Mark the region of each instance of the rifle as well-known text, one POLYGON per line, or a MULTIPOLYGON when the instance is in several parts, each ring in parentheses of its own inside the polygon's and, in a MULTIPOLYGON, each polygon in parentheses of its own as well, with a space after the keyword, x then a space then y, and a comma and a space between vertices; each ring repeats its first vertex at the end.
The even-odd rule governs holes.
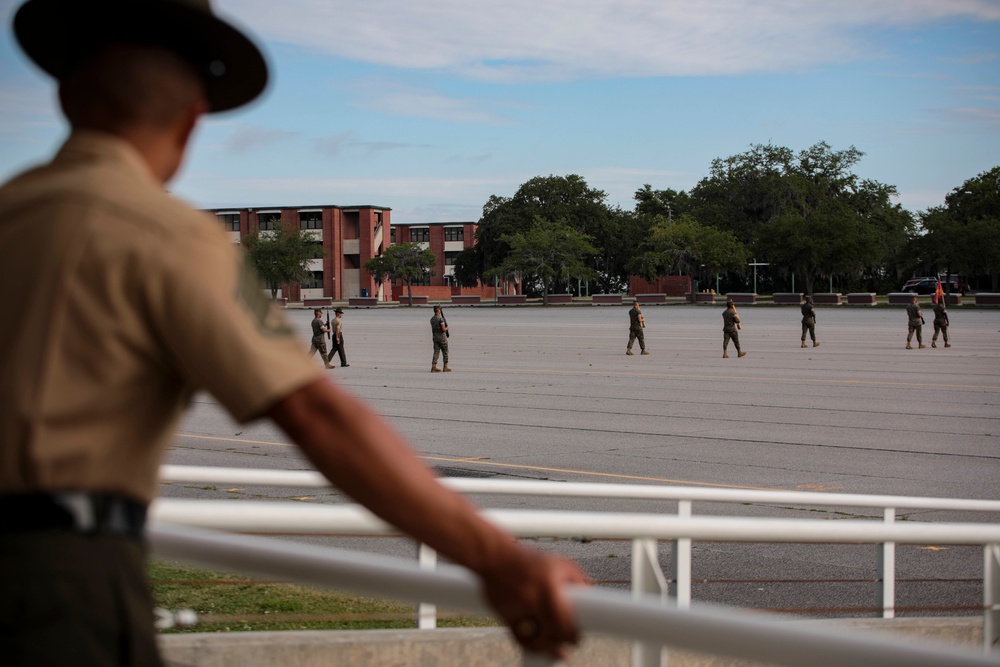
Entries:
MULTIPOLYGON (((738 331, 742 329, 741 322, 737 321, 736 323, 738 331)), ((737 311, 735 303, 733 305, 733 309, 734 313, 738 316, 738 311, 737 311)))
MULTIPOLYGON (((442 320, 446 328, 447 326, 448 326, 446 318, 444 314, 443 308, 440 308, 440 312, 441 314, 442 320)), ((446 338, 450 338, 450 332, 447 328, 445 330, 446 338)))
POLYGON ((329 311, 330 310, 326 309, 326 324, 327 334, 328 340, 332 340, 331 331, 331 323, 330 318, 329 311))

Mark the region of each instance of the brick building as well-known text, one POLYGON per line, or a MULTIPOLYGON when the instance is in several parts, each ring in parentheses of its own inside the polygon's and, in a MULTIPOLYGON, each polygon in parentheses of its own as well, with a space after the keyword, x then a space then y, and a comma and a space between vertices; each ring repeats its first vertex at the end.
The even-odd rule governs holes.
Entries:
POLYGON ((387 298, 386 290, 387 284, 377 284, 364 268, 365 262, 381 253, 389 245, 390 209, 373 205, 351 206, 322 205, 318 206, 207 209, 207 212, 216 216, 235 244, 257 229, 263 233, 274 232, 283 227, 308 230, 316 243, 316 251, 309 267, 313 275, 312 280, 302 285, 284 285, 278 295, 292 301, 324 297, 340 300, 366 295, 387 298))

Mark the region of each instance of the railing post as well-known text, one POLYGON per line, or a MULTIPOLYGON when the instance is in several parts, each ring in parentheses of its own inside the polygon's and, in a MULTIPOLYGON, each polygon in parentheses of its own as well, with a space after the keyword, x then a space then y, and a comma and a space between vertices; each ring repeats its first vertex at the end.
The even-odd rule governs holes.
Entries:
MULTIPOLYGON (((420 602, 417 608, 417 625, 418 629, 436 629, 436 605, 420 602)), ((421 570, 435 570, 437 562, 437 554, 434 549, 422 543, 418 544, 418 564, 421 570)))
MULTIPOLYGON (((659 596, 662 602, 666 600, 668 584, 659 566, 657 544, 655 539, 634 539, 632 550, 632 597, 637 598, 653 595, 659 596)), ((666 667, 667 649, 662 645, 633 642, 631 667, 666 667)))
POLYGON ((984 579, 983 583, 984 595, 984 652, 988 654, 991 652, 1000 650, 1000 544, 986 544, 984 548, 984 579))
MULTIPOLYGON (((690 538, 683 538, 673 541, 672 578, 676 585, 675 595, 677 606, 683 609, 690 608, 692 580, 691 576, 692 558, 692 544, 690 538)), ((690 518, 692 514, 692 500, 680 500, 678 504, 678 517, 690 518)))
MULTIPOLYGON (((879 546, 878 567, 878 576, 880 583, 882 614, 882 618, 895 618, 895 591, 896 577, 895 542, 884 542, 879 546)), ((884 508, 884 522, 891 525, 895 520, 895 508, 884 508)))

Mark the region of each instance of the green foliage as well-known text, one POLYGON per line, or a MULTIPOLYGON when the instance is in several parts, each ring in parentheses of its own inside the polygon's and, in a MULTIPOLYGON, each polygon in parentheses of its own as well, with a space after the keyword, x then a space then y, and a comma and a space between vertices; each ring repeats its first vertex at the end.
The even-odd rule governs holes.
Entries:
POLYGON ((501 239, 510 249, 505 260, 498 266, 487 272, 488 276, 509 276, 522 273, 526 278, 537 280, 543 288, 543 300, 547 305, 547 296, 555 280, 581 279, 593 277, 594 271, 587 266, 586 260, 599 251, 590 242, 590 238, 561 220, 551 221, 539 216, 534 219, 534 224, 525 231, 504 235, 501 239))
POLYGON ((952 270, 970 275, 980 273, 990 275, 992 288, 997 288, 997 276, 1000 271, 1000 165, 967 181, 947 195, 944 206, 932 208, 921 214, 921 224, 926 234, 919 245, 925 260, 935 268, 952 270))
POLYGON ((836 152, 823 141, 795 155, 790 149, 771 145, 756 145, 748 152, 722 160, 713 161, 711 175, 699 183, 691 192, 691 210, 701 223, 729 231, 750 248, 754 256, 765 259, 778 271, 790 271, 805 278, 807 291, 811 292, 814 279, 821 275, 861 276, 875 267, 883 267, 899 254, 913 230, 913 218, 890 199, 897 194, 894 187, 859 178, 852 170, 864 154, 853 147, 836 152))
POLYGON ((465 287, 476 287, 484 274, 484 270, 482 264, 482 254, 478 252, 475 247, 463 249, 456 257, 453 269, 455 279, 460 286, 465 287))
POLYGON ((263 283, 271 290, 272 298, 276 298, 277 290, 283 285, 301 283, 311 279, 312 275, 308 268, 309 261, 316 256, 316 243, 313 232, 296 228, 289 229, 282 227, 275 231, 255 231, 244 238, 242 243, 246 250, 250 264, 254 267, 263 283))
MULTIPOLYGON (((605 203, 606 193, 589 187, 584 179, 577 175, 573 174, 564 177, 558 176, 536 177, 522 184, 511 198, 491 196, 485 205, 476 232, 476 250, 480 256, 481 277, 497 274, 496 269, 505 263, 512 250, 509 239, 525 233, 540 219, 551 222, 560 221, 577 232, 587 236, 603 249, 618 233, 617 221, 605 203)), ((599 253, 595 250, 590 259, 590 267, 596 270, 600 261, 599 253)))
POLYGON ((749 251, 732 233, 700 224, 692 215, 685 214, 672 220, 661 216, 656 216, 647 238, 630 266, 636 274, 648 279, 670 274, 689 275, 705 278, 719 272, 743 272, 749 259, 749 251))
POLYGON ((422 248, 420 243, 402 243, 391 245, 380 255, 366 262, 364 266, 377 282, 382 282, 386 280, 401 280, 405 282, 408 288, 408 295, 412 306, 412 281, 434 273, 433 269, 436 263, 436 257, 430 249, 422 248))

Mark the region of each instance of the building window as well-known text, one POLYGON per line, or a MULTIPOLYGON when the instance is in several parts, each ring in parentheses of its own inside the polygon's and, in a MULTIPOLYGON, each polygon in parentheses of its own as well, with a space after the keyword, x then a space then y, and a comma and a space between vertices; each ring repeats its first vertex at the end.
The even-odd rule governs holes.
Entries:
POLYGON ((272 213, 259 213, 258 216, 259 227, 261 231, 278 231, 281 227, 281 217, 280 213, 274 212, 272 213))
POLYGON ((424 273, 420 278, 416 278, 412 280, 411 285, 414 286, 431 286, 431 277, 429 273, 424 273))
POLYGON ((313 271, 311 279, 301 284, 302 289, 314 289, 323 288, 323 271, 313 271))
POLYGON ((391 226, 390 231, 390 243, 395 245, 396 241, 396 228, 391 226))
POLYGON ((237 213, 228 213, 224 214, 216 214, 222 225, 224 230, 231 232, 240 232, 240 215, 237 213))
POLYGON ((411 236, 411 242, 424 243, 429 242, 429 228, 411 228, 410 234, 411 236))
POLYGON ((446 242, 464 241, 464 227, 445 227, 444 232, 446 242))
POLYGON ((307 212, 299 212, 299 221, 300 229, 307 230, 322 230, 322 214, 318 211, 311 211, 307 212))
POLYGON ((445 252, 445 256, 444 260, 445 266, 454 266, 457 256, 461 253, 457 252, 445 252))

